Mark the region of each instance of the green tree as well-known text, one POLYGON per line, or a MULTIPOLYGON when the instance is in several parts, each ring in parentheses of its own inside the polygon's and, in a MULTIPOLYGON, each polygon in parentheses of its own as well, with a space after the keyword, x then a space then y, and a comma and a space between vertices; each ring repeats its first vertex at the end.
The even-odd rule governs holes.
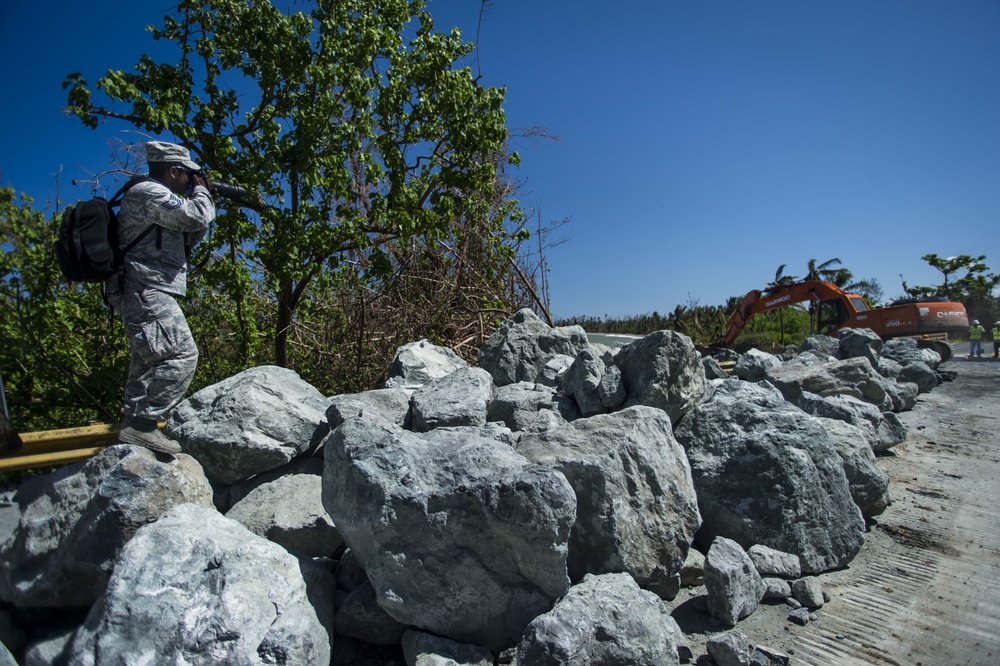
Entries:
POLYGON ((963 301, 972 291, 990 289, 1000 283, 1000 277, 989 273, 985 255, 974 257, 970 255, 961 255, 944 258, 932 253, 920 257, 943 275, 943 284, 933 287, 922 287, 904 288, 912 296, 941 296, 963 301), (956 276, 960 271, 965 271, 964 275, 956 276))
POLYGON ((33 200, 5 186, 0 191, 0 360, 12 424, 20 431, 40 430, 81 425, 91 420, 118 421, 127 356, 120 328, 112 330, 108 309, 103 304, 99 289, 68 285, 62 279, 52 250, 58 218, 35 209, 33 200))
POLYGON ((828 281, 842 287, 849 282, 851 275, 850 271, 844 268, 834 268, 834 266, 841 266, 843 262, 838 258, 833 258, 819 264, 816 259, 810 259, 807 264, 807 269, 806 280, 821 280, 828 281))
POLYGON ((881 285, 877 279, 873 278, 852 281, 844 287, 845 291, 856 293, 862 296, 870 306, 874 306, 882 301, 884 293, 881 285))
POLYGON ((920 286, 910 287, 903 281, 904 291, 911 297, 923 297, 946 298, 964 303, 971 319, 978 319, 982 321, 994 321, 1000 314, 1000 308, 993 293, 1000 282, 1000 276, 991 273, 985 255, 974 257, 970 255, 961 255, 944 258, 932 253, 925 255, 921 258, 943 275, 943 284, 935 286, 920 286))
POLYGON ((504 226, 517 221, 517 202, 499 180, 499 172, 518 158, 507 150, 503 89, 481 87, 468 68, 457 65, 473 51, 457 31, 437 33, 423 0, 315 0, 309 12, 282 13, 266 0, 182 0, 160 29, 151 29, 153 39, 174 44, 178 55, 169 63, 142 56, 133 72, 109 71, 92 88, 79 72, 67 77, 69 110, 93 129, 101 119, 120 120, 153 135, 172 135, 223 180, 236 182, 261 193, 262 202, 221 216, 203 251, 218 255, 208 279, 216 282, 215 296, 229 301, 234 327, 248 350, 261 322, 270 327, 275 363, 288 365, 297 314, 311 288, 326 296, 351 286, 353 299, 373 283, 392 279, 417 248, 432 248, 438 240, 462 234, 453 225, 472 224, 486 244, 503 245, 512 241, 504 226), (274 314, 256 322, 248 304, 261 284, 276 303, 274 314))

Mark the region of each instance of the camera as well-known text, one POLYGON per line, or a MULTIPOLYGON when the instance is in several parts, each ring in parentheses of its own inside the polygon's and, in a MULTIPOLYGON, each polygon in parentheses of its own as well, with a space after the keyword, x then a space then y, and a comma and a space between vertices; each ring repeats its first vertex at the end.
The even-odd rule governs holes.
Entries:
POLYGON ((220 197, 239 201, 244 200, 249 201, 250 197, 249 192, 241 186, 218 182, 213 182, 214 190, 220 197))
POLYGON ((240 203, 252 206, 262 203, 262 198, 259 194, 255 195, 250 193, 247 189, 241 186, 212 180, 210 172, 204 169, 195 173, 209 180, 212 186, 210 189, 217 199, 226 199, 236 203, 240 203))

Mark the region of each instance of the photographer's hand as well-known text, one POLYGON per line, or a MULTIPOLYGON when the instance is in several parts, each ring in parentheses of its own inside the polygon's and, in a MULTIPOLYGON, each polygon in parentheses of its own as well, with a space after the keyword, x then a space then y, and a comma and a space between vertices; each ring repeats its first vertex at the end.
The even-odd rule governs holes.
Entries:
POLYGON ((203 171, 192 173, 192 182, 194 186, 201 186, 207 189, 212 193, 214 186, 209 175, 203 171))

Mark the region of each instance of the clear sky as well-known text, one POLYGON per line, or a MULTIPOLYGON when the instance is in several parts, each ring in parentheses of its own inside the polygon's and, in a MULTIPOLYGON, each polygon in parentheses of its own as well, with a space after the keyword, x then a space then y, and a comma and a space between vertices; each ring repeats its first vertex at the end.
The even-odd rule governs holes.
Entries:
MULTIPOLYGON (((552 310, 557 317, 664 313, 691 302, 712 306, 770 282, 780 264, 787 274, 802 276, 809 260, 839 259, 859 278, 877 278, 889 299, 901 295, 900 273, 910 285, 940 283, 939 274, 919 259, 925 253, 986 255, 993 272, 1000 272, 1000 0, 649 0, 612 3, 594 0, 494 0, 485 17, 478 42, 484 84, 507 87, 507 122, 512 129, 543 125, 560 141, 519 144, 525 203, 540 207, 543 221, 570 219, 561 232, 570 240, 549 251, 552 310)), ((0 115, 0 182, 32 195, 40 207, 56 193, 54 174, 60 170, 59 195, 65 202, 90 195, 69 182, 108 167, 111 139, 142 140, 117 123, 91 131, 62 114, 64 75, 78 70, 92 83, 109 68, 128 69, 156 47, 143 26, 162 23, 163 2, 0 2, 0 59, 6 67, 0 115)), ((480 0, 428 0, 439 30, 458 26, 475 42, 480 0)))

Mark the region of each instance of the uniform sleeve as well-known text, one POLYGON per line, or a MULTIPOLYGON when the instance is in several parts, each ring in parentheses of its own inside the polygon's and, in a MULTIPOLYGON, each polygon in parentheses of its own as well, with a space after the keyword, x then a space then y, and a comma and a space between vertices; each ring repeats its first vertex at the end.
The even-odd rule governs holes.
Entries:
POLYGON ((163 187, 151 191, 151 196, 147 204, 151 222, 164 228, 184 232, 204 234, 216 214, 214 202, 208 190, 198 185, 190 198, 182 198, 163 187))

